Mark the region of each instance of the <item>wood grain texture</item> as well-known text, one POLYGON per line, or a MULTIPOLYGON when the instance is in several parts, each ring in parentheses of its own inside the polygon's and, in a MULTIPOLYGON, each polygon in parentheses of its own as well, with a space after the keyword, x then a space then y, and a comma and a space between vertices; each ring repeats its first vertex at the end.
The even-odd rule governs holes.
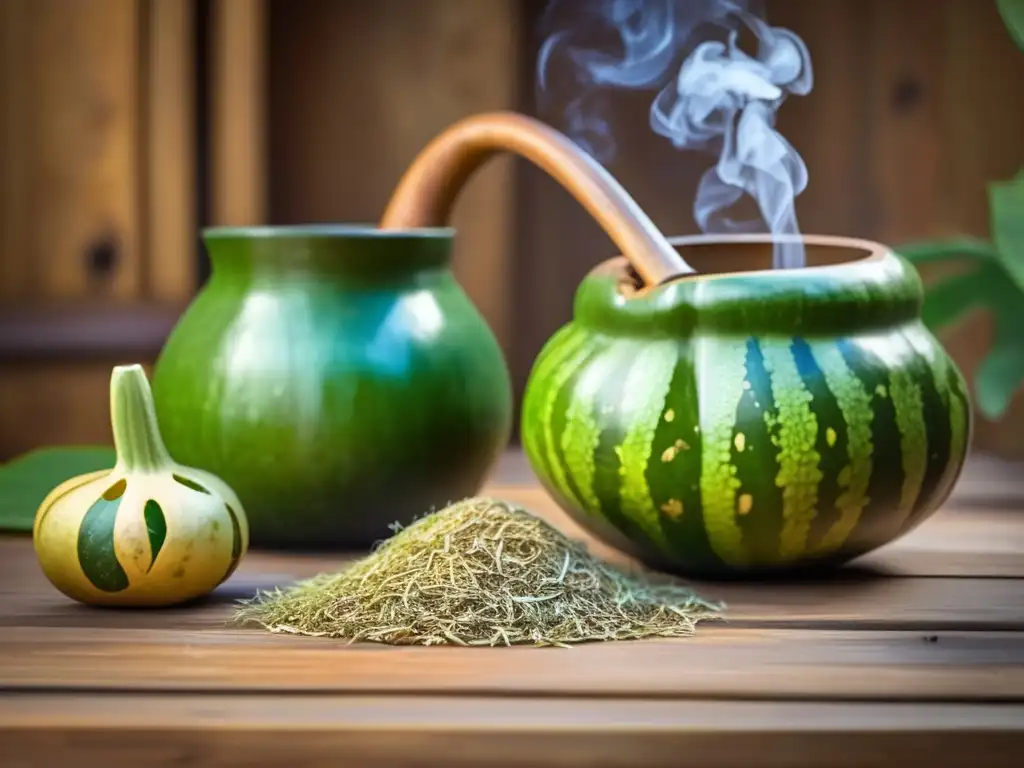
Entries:
POLYGON ((206 768, 283 765, 334 768, 343 754, 345 765, 402 766, 679 766, 681 761, 714 768, 868 768, 926 763, 934 768, 968 765, 1017 767, 1024 740, 1020 726, 1024 711, 1020 706, 913 705, 631 701, 485 698, 322 696, 193 696, 0 694, 0 738, 17 765, 188 765, 206 768))
MULTIPOLYGON (((326 765, 340 754, 358 765, 678 765, 680 755, 703 766, 885 766, 925 760, 931 765, 1017 765, 1024 741, 1024 517, 1019 508, 963 507, 944 509, 909 535, 829 578, 770 583, 695 583, 696 592, 728 602, 724 620, 701 624, 691 639, 583 644, 570 649, 401 647, 284 635, 228 625, 231 608, 241 598, 327 570, 338 570, 354 555, 251 552, 230 580, 198 603, 161 610, 102 610, 70 602, 44 580, 27 537, 0 537, 0 738, 14 765, 95 764, 239 766, 281 764, 326 765)), ((626 557, 594 542, 558 510, 518 456, 509 455, 483 493, 520 503, 610 560, 626 564, 626 557)), ((998 480, 998 466, 987 464, 974 482, 998 480)))
POLYGON ((148 295, 161 302, 186 302, 196 290, 196 242, 194 203, 196 196, 194 122, 194 2, 178 0, 149 0, 147 6, 146 48, 147 100, 146 186, 148 195, 146 238, 146 276, 148 295))
MULTIPOLYGON (((982 698, 1023 696, 1022 680, 985 666, 992 661, 1017 662, 1005 653, 1017 642, 1012 634, 974 635, 970 630, 1024 630, 1024 593, 1021 589, 1024 518, 1007 513, 975 512, 943 513, 896 545, 873 566, 852 567, 831 579, 764 584, 694 583, 697 592, 728 604, 725 622, 706 623, 692 641, 646 643, 643 658, 656 660, 643 678, 647 686, 688 687, 693 695, 726 691, 751 697, 757 688, 779 695, 845 694, 826 683, 829 658, 875 666, 872 670, 848 669, 842 678, 850 696, 953 695, 941 685, 962 685, 982 698), (985 566, 1000 553, 987 551, 1000 541, 1005 563, 996 578, 985 566), (932 555, 930 579, 915 571, 913 554, 932 555), (944 559, 954 560, 962 577, 940 576, 944 559), (802 664, 812 671, 785 682, 794 667, 802 664), (778 679, 766 680, 780 669, 778 651, 788 655, 778 679), (957 671, 957 663, 973 659, 977 667, 957 671), (936 667, 949 673, 936 683, 932 675, 936 667)), ((0 657, 12 661, 6 682, 75 680, 80 684, 134 684, 229 685, 233 680, 259 686, 317 685, 386 687, 393 664, 412 665, 428 689, 439 683, 432 670, 449 650, 405 649, 397 659, 386 657, 376 672, 363 661, 355 671, 342 666, 333 678, 328 663, 312 661, 320 653, 349 652, 337 643, 233 629, 227 626, 233 600, 321 572, 339 570, 351 556, 250 553, 234 577, 200 605, 164 611, 102 612, 74 604, 53 590, 38 571, 27 539, 0 540, 0 657), (274 646, 274 663, 256 663, 262 643, 274 646), (55 656, 64 661, 56 670, 48 662, 55 656), (205 653, 210 665, 193 665, 205 653)), ((489 674, 486 666, 473 669, 466 684, 496 689, 519 684, 529 687, 579 659, 577 686, 589 691, 607 684, 620 693, 639 687, 628 662, 634 645, 582 646, 564 661, 556 654, 538 677, 502 659, 489 674), (590 669, 621 670, 626 677, 618 684, 588 679, 590 669)), ((535 486, 491 486, 486 490, 493 495, 517 501, 576 538, 589 539, 535 486)), ((607 547, 591 545, 596 553, 623 564, 628 560, 607 547)))
POLYGON ((868 137, 868 158, 866 200, 871 207, 870 216, 874 238, 894 245, 920 238, 937 235, 936 225, 942 226, 939 210, 941 157, 944 149, 940 116, 943 82, 943 18, 927 0, 905 0, 901 2, 869 2, 869 26, 865 52, 868 66, 861 76, 868 88, 868 111, 857 124, 868 137))
POLYGON ((211 92, 211 215, 213 224, 239 226, 266 223, 267 203, 265 86, 267 53, 265 43, 266 8, 264 0, 212 0, 210 50, 212 75, 211 92))
MULTIPOLYGON (((870 573, 850 571, 848 576, 830 581, 808 581, 779 584, 710 584, 692 581, 693 588, 707 598, 725 601, 728 606, 727 620, 731 626, 835 630, 840 628, 904 630, 922 632, 965 630, 1024 630, 1024 593, 1018 578, 890 578, 870 573)), ((0 626, 76 627, 81 626, 202 629, 222 625, 230 613, 230 601, 323 572, 340 570, 346 563, 345 557, 292 557, 281 560, 250 552, 233 578, 221 586, 210 600, 190 608, 153 612, 116 612, 84 611, 56 592, 34 572, 34 558, 25 542, 3 542, 2 550, 11 564, 2 568, 9 576, 1 594, 8 611, 0 614, 0 626)))
MULTIPOLYGON (((943 0, 945 52, 941 120, 945 137, 938 182, 942 204, 939 215, 942 231, 990 237, 988 183, 1012 178, 1022 166, 1021 137, 1024 133, 1024 89, 1012 86, 1024 76, 1024 54, 1017 48, 1000 17, 995 3, 963 3, 956 0, 943 0)), ((942 335, 943 342, 960 364, 974 391, 973 379, 990 346, 995 328, 989 311, 974 311, 942 335)), ((974 444, 980 448, 1019 461, 1024 460, 1024 389, 1013 398, 1005 415, 1000 420, 977 419, 974 444)))
MULTIPOLYGON (((92 360, 74 361, 36 361, 4 366, 0 381, 0 462, 12 458, 41 445, 92 444, 110 444, 109 385, 112 366, 125 361, 116 357, 98 357, 92 360)), ((149 369, 152 359, 134 358, 149 369)))
POLYGON ((6 140, 0 167, 11 165, 13 175, 5 180, 5 222, 14 224, 4 246, 14 255, 5 270, 22 272, 12 278, 10 297, 25 300, 42 298, 123 300, 137 297, 140 289, 139 198, 138 0, 101 0, 89 3, 67 3, 60 0, 15 1, 4 13, 5 35, 16 40, 12 51, 5 51, 4 77, 20 81, 7 87, 4 114, 6 140), (90 270, 90 254, 105 250, 111 256, 106 270, 90 270))
MULTIPOLYGON (((830 578, 758 583, 695 583, 697 592, 728 602, 725 620, 703 623, 691 639, 584 644, 571 649, 398 647, 281 635, 227 623, 236 600, 326 570, 338 570, 353 556, 250 552, 235 575, 204 601, 160 611, 110 611, 75 604, 55 591, 41 575, 27 536, 0 538, 0 740, 21 765, 58 765, 74 754, 75 764, 275 765, 287 758, 301 765, 325 765, 343 752, 350 763, 376 765, 677 765, 681 754, 705 766, 873 766, 925 759, 932 765, 1013 765, 1024 747, 1024 517, 1014 509, 949 508, 879 554, 877 563, 848 568, 830 578)), ((586 538, 558 509, 513 456, 485 492, 521 503, 570 535, 586 538)), ((593 551, 621 563, 625 558, 598 544, 593 551)))
MULTIPOLYGON (((144 359, 155 358, 184 309, 184 305, 168 306, 149 304, 113 304, 97 306, 81 306, 50 303, 0 311, 0 360, 7 364, 29 361, 48 361, 52 363, 121 358, 140 356, 144 359)), ((38 436, 28 435, 30 440, 38 440, 38 436)))
POLYGON ((937 225, 946 230, 988 236, 989 230, 988 183, 1014 177, 1021 165, 1021 136, 1024 132, 1024 89, 1012 86, 1024 76, 1024 55, 1014 42, 999 13, 996 3, 964 3, 959 0, 943 0, 940 4, 919 0, 915 5, 925 16, 929 11, 941 20, 944 57, 941 70, 932 74, 942 80, 940 113, 938 117, 944 136, 938 183, 943 205, 937 213, 937 225))
POLYGON ((864 73, 865 43, 871 39, 868 2, 806 2, 802 0, 775 0, 769 10, 769 22, 773 25, 795 30, 808 46, 816 85, 809 96, 789 98, 778 114, 778 129, 802 156, 809 170, 808 186, 797 199, 798 220, 815 232, 863 237, 865 221, 872 219, 874 206, 862 171, 870 157, 868 137, 871 129, 864 129, 869 97, 864 73))
POLYGON ((29 133, 26 117, 31 90, 24 72, 28 62, 28 41, 25 34, 27 26, 30 0, 10 0, 0 4, 0 126, 0 259, 0 301, 8 302, 21 298, 27 293, 32 272, 28 236, 28 157, 27 148, 29 133))
POLYGON ((201 692, 341 693, 467 696, 471 695, 672 699, 967 702, 1024 702, 1024 644, 1019 633, 942 632, 933 636, 915 632, 822 631, 741 629, 707 625, 692 639, 578 645, 571 650, 524 648, 403 648, 270 634, 259 631, 221 629, 211 615, 206 628, 187 631, 70 628, 0 627, 0 689, 201 692))
MULTIPOLYGON (((338 222, 377 223, 397 182, 419 151, 450 123, 479 112, 516 107, 521 34, 518 1, 490 0, 486 3, 457 0, 379 0, 373 3, 341 3, 324 0, 290 3, 270 2, 270 49, 274 52, 269 77, 271 216, 277 223, 338 222)), ((509 348, 512 293, 507 288, 517 266, 512 261, 514 228, 512 158, 494 158, 467 183, 450 222, 459 231, 452 259, 455 275, 494 332, 504 350, 509 348)))

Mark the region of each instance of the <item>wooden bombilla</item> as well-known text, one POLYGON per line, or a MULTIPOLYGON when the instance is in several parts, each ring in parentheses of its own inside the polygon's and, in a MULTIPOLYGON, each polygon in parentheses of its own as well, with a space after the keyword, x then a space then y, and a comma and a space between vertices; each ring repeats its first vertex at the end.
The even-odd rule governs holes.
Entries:
POLYGON ((509 151, 525 157, 553 177, 595 218, 647 286, 657 286, 671 279, 694 272, 626 191, 606 170, 566 136, 535 119, 515 113, 496 112, 471 116, 453 124, 429 143, 414 160, 396 187, 380 223, 382 229, 418 228, 445 225, 460 190, 476 169, 498 152, 509 151))

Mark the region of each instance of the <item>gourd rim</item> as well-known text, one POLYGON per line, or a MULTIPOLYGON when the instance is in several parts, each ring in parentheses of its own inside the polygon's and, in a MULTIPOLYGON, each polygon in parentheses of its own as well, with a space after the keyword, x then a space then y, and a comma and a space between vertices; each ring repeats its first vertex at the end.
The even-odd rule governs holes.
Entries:
MULTIPOLYGON (((624 291, 633 297, 641 297, 658 288, 670 285, 691 282, 705 282, 715 280, 742 277, 777 278, 781 276, 791 277, 802 274, 817 274, 839 271, 852 267, 882 262, 894 254, 890 248, 878 242, 865 239, 842 236, 809 234, 775 235, 768 233, 739 233, 735 234, 703 234, 666 237, 667 241, 679 250, 682 257, 686 259, 686 247, 693 245, 709 246, 722 245, 725 252, 730 245, 745 244, 771 245, 782 242, 801 242, 805 245, 854 252, 854 257, 839 262, 786 269, 763 269, 691 273, 672 276, 657 284, 635 286, 624 291)), ((624 266, 628 269, 628 261, 623 255, 619 254, 606 260, 603 266, 610 271, 622 271, 624 266)))
POLYGON ((313 223, 289 225, 214 226, 202 228, 203 240, 238 238, 255 239, 443 239, 455 239, 455 228, 448 227, 382 228, 372 223, 318 224, 313 223))

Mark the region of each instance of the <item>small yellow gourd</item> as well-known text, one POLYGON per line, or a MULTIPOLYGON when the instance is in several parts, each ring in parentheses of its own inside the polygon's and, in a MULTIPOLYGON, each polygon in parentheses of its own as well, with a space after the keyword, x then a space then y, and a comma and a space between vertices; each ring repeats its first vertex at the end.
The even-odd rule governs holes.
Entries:
POLYGON ((149 382, 141 365, 114 367, 110 387, 111 422, 117 459, 113 469, 85 474, 62 483, 45 498, 35 516, 33 534, 35 550, 45 576, 63 593, 78 601, 94 605, 150 607, 172 605, 204 595, 231 576, 248 547, 249 527, 240 500, 229 486, 211 473, 177 464, 170 455, 160 434, 149 382))

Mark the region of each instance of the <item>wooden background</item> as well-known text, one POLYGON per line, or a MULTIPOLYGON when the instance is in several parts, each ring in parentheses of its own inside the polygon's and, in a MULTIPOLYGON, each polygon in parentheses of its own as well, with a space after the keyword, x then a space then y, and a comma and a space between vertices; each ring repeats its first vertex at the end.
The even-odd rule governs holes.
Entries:
MULTIPOLYGON (((459 117, 489 109, 520 109, 564 128, 557 94, 550 109, 537 112, 534 87, 542 1, 531 0, 380 0, 370 4, 322 0, 3 0, 0 4, 0 461, 39 444, 107 441, 106 386, 111 364, 155 360, 164 337, 208 271, 196 232, 204 224, 376 220, 398 176, 427 140, 459 117)), ((989 0, 767 0, 768 21, 795 30, 809 46, 815 73, 814 91, 785 103, 778 126, 804 157, 812 179, 797 208, 803 231, 868 237, 891 243, 952 234, 988 235, 986 182, 1011 177, 1024 162, 1024 62, 989 0)), ((614 252, 611 243, 557 184, 519 161, 502 158, 474 177, 457 209, 456 274, 502 341, 520 394, 534 356, 551 333, 570 316, 573 291, 587 269, 614 252)), ((649 94, 618 94, 609 98, 619 152, 608 167, 668 234, 694 232, 691 210, 696 181, 713 158, 675 151, 646 127, 649 94)), ((979 420, 975 449, 1024 460, 1024 394, 999 424, 979 420)), ((981 311, 942 338, 970 378, 991 337, 989 318, 981 311)))

